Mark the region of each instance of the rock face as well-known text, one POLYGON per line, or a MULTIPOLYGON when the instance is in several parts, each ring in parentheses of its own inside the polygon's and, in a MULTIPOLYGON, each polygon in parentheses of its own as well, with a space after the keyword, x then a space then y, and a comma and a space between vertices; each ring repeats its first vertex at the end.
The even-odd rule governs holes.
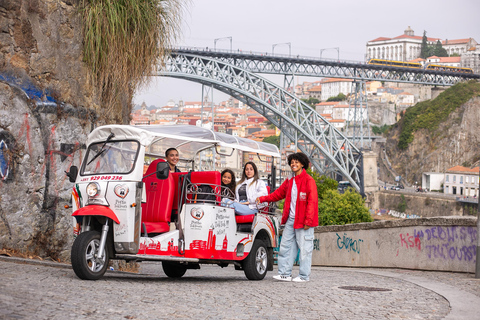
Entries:
POLYGON ((0 246, 29 251, 39 255, 68 260, 72 239, 72 224, 71 211, 62 207, 70 202, 72 185, 64 174, 72 164, 79 165, 84 151, 84 142, 96 121, 97 99, 94 91, 88 82, 88 71, 82 61, 82 34, 77 2, 72 0, 1 0, 0 5, 0 246))
POLYGON ((73 0, 2 0, 0 4, 0 80, 11 80, 25 89, 35 88, 35 95, 42 99, 49 95, 53 99, 76 106, 87 106, 94 109, 99 105, 94 91, 88 81, 88 71, 82 61, 82 30, 77 2, 73 0))
POLYGON ((449 115, 447 121, 441 123, 438 129, 432 134, 426 130, 417 131, 414 135, 414 140, 409 145, 407 149, 402 151, 397 146, 398 142, 399 128, 392 130, 386 144, 386 151, 393 170, 408 181, 421 181, 422 172, 444 172, 448 169, 456 165, 471 166, 477 164, 480 158, 480 132, 478 129, 480 126, 480 97, 476 97, 471 99, 449 115))
POLYGON ((93 117, 88 110, 79 107, 61 106, 52 103, 44 104, 35 103, 28 99, 22 90, 0 82, 0 166, 1 170, 0 191, 0 246, 33 252, 41 256, 49 256, 56 259, 68 259, 68 254, 72 239, 72 222, 71 211, 64 209, 64 205, 71 204, 71 192, 73 185, 65 175, 71 165, 79 166, 85 148, 84 143, 86 136, 91 131, 92 122, 87 119, 93 117))

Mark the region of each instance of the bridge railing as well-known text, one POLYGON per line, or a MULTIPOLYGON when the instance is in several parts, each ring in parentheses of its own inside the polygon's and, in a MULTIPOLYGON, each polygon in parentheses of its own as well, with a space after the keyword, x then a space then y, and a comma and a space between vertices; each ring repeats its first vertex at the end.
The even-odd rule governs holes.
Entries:
POLYGON ((202 53, 208 52, 212 55, 216 53, 221 54, 234 54, 249 55, 263 57, 288 58, 292 59, 309 60, 315 60, 320 62, 324 61, 325 62, 346 63, 355 64, 363 64, 368 65, 368 62, 364 61, 337 59, 315 57, 309 56, 289 54, 273 54, 269 52, 261 52, 249 50, 245 50, 239 49, 235 50, 223 49, 214 49, 207 47, 194 47, 185 46, 181 47, 176 47, 169 49, 172 51, 195 53, 195 52, 202 53))

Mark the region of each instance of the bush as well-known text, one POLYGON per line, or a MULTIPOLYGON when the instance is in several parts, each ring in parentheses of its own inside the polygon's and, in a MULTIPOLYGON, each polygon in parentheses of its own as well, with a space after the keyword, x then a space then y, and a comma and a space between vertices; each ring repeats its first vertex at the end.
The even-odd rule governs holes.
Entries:
POLYGON ((372 222, 373 220, 367 208, 364 203, 364 199, 357 192, 350 188, 340 195, 337 190, 333 190, 329 189, 325 191, 323 200, 319 201, 319 225, 341 225, 364 222, 372 222))

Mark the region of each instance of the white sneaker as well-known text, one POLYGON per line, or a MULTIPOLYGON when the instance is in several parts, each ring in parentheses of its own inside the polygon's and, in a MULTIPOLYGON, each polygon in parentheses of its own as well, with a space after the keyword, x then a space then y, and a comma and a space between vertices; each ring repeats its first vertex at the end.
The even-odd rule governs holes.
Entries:
POLYGON ((310 280, 306 280, 302 278, 299 276, 295 278, 291 281, 296 282, 304 283, 302 282, 307 282, 310 280))
POLYGON ((291 276, 281 275, 277 275, 273 276, 274 281, 275 280, 284 281, 292 281, 292 277, 291 276))

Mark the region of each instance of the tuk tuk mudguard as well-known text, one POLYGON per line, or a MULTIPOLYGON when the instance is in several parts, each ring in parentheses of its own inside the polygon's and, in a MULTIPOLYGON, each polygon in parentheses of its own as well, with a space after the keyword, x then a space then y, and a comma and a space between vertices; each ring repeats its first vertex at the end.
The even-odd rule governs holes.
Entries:
POLYGON ((89 205, 81 208, 75 211, 75 212, 71 215, 75 217, 80 216, 103 216, 111 219, 118 224, 120 223, 119 220, 116 215, 109 207, 98 205, 89 205))

